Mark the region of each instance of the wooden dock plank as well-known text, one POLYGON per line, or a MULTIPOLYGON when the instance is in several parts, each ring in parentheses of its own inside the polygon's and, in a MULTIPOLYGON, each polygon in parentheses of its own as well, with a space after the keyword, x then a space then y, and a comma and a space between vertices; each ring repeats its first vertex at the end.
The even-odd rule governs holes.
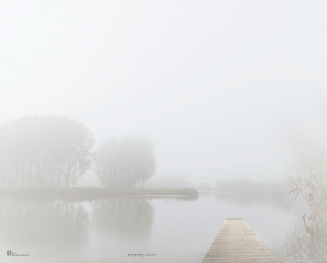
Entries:
POLYGON ((245 222, 242 218, 227 218, 202 262, 203 263, 243 263, 254 263, 258 262, 265 263, 279 263, 284 262, 276 256, 269 248, 245 222))

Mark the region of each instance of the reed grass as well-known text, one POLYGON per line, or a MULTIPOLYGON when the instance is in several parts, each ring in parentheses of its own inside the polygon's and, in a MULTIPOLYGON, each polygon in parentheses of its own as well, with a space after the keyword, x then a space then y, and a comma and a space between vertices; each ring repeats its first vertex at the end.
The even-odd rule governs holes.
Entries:
POLYGON ((286 252, 285 255, 289 262, 327 262, 327 200, 324 186, 325 186, 324 166, 318 163, 305 163, 288 177, 291 185, 291 190, 290 192, 297 198, 300 194, 309 207, 309 211, 302 215, 302 222, 296 223, 293 229, 286 239, 284 246, 286 252))

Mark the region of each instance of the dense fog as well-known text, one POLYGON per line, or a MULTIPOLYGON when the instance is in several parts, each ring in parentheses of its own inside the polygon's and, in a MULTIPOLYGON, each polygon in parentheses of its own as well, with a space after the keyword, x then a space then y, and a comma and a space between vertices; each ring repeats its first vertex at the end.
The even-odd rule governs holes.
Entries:
POLYGON ((201 262, 226 218, 243 218, 272 250, 279 256, 293 260, 326 260, 327 212, 327 2, 320 0, 286 1, 282 0, 134 1, 129 0, 111 1, 50 0, 42 1, 0 0, 0 262, 4 256, 32 254, 37 263, 49 258, 59 262, 130 262, 129 255, 141 255, 145 251, 156 262, 201 262))
POLYGON ((204 181, 212 185, 219 179, 251 178, 256 181, 266 179, 284 180, 292 154, 289 139, 290 134, 318 121, 316 90, 326 88, 326 4, 322 1, 309 2, 285 1, 208 1, 204 2, 166 1, 137 3, 132 1, 110 2, 49 1, 45 3, 12 1, 1 1, 0 8, 1 75, 0 122, 28 115, 47 114, 66 116, 82 122, 94 133, 97 143, 113 136, 145 136, 153 141, 157 160, 157 175, 183 174, 192 182, 198 184, 204 181))

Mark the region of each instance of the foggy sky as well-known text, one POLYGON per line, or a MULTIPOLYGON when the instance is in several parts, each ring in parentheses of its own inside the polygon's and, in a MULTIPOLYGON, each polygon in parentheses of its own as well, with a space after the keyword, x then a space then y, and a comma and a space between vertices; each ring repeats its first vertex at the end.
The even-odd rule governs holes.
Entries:
POLYGON ((93 131, 98 142, 109 136, 140 135, 152 139, 156 147, 157 175, 184 174, 190 181, 214 183, 217 179, 234 179, 244 176, 255 180, 268 179, 284 180, 290 158, 288 139, 290 132, 308 126, 317 115, 314 94, 317 87, 327 88, 327 1, 226 1, 80 1, 66 0, 28 1, 0 0, 0 122, 30 114, 49 114, 62 115, 77 119, 85 124, 93 131))

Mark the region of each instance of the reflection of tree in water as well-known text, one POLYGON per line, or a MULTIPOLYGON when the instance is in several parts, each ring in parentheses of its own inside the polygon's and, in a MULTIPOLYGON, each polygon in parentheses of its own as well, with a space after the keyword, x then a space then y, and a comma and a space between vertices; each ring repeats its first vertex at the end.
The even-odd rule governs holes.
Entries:
POLYGON ((134 198, 130 197, 122 198, 117 197, 117 198, 108 199, 95 201, 93 207, 94 223, 95 227, 97 227, 103 232, 111 235, 132 234, 136 234, 142 236, 148 236, 151 231, 151 226, 153 221, 154 215, 154 210, 153 206, 149 202, 149 201, 143 198, 134 198))
POLYGON ((162 199, 166 201, 186 202, 191 202, 196 200, 200 197, 196 196, 154 196, 141 196, 137 198, 143 198, 149 200, 155 200, 162 199))
POLYGON ((50 245, 57 244, 73 244, 78 242, 87 235, 88 214, 80 203, 63 201, 55 201, 50 203, 34 202, 29 203, 10 200, 0 202, 0 238, 6 242, 16 245, 23 244, 23 245, 34 244, 50 245))

